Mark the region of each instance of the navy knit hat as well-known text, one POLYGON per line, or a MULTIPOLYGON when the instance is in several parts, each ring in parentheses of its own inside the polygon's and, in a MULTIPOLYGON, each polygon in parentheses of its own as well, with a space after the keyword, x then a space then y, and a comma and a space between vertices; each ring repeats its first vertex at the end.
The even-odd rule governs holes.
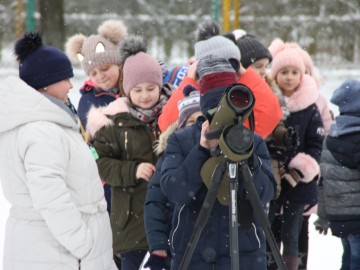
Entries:
POLYGON ((184 98, 178 102, 179 116, 178 124, 179 128, 180 128, 185 126, 188 119, 193 113, 200 111, 200 107, 199 103, 200 99, 200 94, 199 92, 195 87, 191 85, 188 85, 183 88, 184 98))
POLYGON ((351 79, 352 78, 348 79, 339 86, 334 92, 331 98, 331 102, 339 107, 339 112, 342 114, 359 114, 360 112, 360 82, 359 80, 351 79))
POLYGON ((16 42, 14 49, 15 54, 19 63, 19 75, 22 80, 35 89, 39 89, 72 77, 74 76, 71 63, 66 54, 54 47, 43 45, 40 34, 36 32, 24 33, 24 36, 16 42))
POLYGON ((200 104, 201 112, 205 115, 211 109, 217 107, 220 100, 227 87, 238 82, 235 70, 233 68, 230 63, 227 59, 221 58, 215 55, 207 55, 199 60, 197 67, 197 72, 199 76, 200 88, 200 104))
POLYGON ((244 68, 247 68, 252 64, 257 61, 261 59, 268 58, 270 63, 272 60, 272 56, 270 52, 260 41, 256 39, 256 37, 252 35, 247 34, 236 40, 238 41, 236 41, 241 53, 241 63, 244 68))

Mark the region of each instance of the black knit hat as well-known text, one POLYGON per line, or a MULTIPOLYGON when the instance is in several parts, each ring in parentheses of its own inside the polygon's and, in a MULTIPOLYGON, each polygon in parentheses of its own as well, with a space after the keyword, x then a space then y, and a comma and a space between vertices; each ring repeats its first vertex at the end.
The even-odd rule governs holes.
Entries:
POLYGON ((256 37, 252 35, 247 34, 237 39, 237 44, 240 50, 241 54, 241 63, 244 68, 248 68, 250 65, 258 60, 266 58, 268 58, 270 63, 272 61, 272 57, 270 52, 269 51, 260 41, 256 39, 256 37))
POLYGON ((73 71, 71 63, 67 56, 57 48, 50 46, 43 45, 40 33, 36 32, 24 33, 24 36, 16 42, 14 49, 15 54, 19 63, 19 75, 22 80, 35 89, 39 89, 61 81, 73 77, 73 71))

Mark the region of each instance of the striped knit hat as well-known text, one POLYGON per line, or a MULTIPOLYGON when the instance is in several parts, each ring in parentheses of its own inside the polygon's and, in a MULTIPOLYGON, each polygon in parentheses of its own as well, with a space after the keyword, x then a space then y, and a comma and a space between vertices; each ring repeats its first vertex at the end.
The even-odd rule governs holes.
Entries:
POLYGON ((200 96, 199 91, 193 86, 189 84, 183 88, 184 98, 178 102, 179 116, 178 124, 179 122, 179 128, 186 126, 186 122, 191 115, 195 112, 201 111, 200 110, 200 104, 199 106, 200 96))
POLYGON ((197 72, 199 77, 200 87, 200 107, 203 114, 205 115, 209 109, 217 107, 224 92, 229 85, 237 83, 237 78, 236 73, 227 59, 221 58, 215 55, 207 55, 199 60, 197 67, 197 72))

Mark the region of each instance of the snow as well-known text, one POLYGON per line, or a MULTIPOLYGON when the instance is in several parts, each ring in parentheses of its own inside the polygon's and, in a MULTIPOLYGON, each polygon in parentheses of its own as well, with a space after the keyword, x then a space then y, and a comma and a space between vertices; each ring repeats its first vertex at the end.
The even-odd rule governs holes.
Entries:
MULTIPOLYGON (((310 241, 308 265, 308 270, 316 270, 320 269, 335 270, 340 269, 341 262, 342 248, 341 243, 339 239, 328 234, 327 236, 321 235, 314 229, 313 223, 316 218, 316 215, 312 215, 309 222, 310 226, 310 241)), ((338 68, 323 68, 325 69, 320 69, 323 79, 320 89, 320 92, 329 100, 334 90, 347 78, 360 78, 360 70, 356 69, 338 68)), ((5 225, 10 207, 8 203, 5 199, 2 192, 2 187, 0 184, 0 269, 2 269, 3 251, 3 245, 5 234, 5 225)), ((78 90, 83 82, 86 78, 82 70, 75 69, 75 76, 72 81, 74 87, 69 94, 69 96, 74 105, 77 105, 79 98, 78 90)), ((10 74, 17 75, 17 69, 10 67, 8 68, 2 67, 0 70, 0 82, 6 76, 10 74)), ((330 107, 336 115, 338 112, 337 108, 330 103, 330 107)))

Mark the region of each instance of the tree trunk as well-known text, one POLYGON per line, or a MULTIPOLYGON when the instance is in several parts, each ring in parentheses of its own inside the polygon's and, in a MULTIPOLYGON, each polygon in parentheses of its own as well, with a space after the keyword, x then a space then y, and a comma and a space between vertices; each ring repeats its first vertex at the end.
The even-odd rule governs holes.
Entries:
POLYGON ((65 31, 64 18, 64 0, 39 0, 40 24, 40 30, 42 34, 43 38, 45 44, 53 46, 58 48, 62 50, 64 49, 65 31))

